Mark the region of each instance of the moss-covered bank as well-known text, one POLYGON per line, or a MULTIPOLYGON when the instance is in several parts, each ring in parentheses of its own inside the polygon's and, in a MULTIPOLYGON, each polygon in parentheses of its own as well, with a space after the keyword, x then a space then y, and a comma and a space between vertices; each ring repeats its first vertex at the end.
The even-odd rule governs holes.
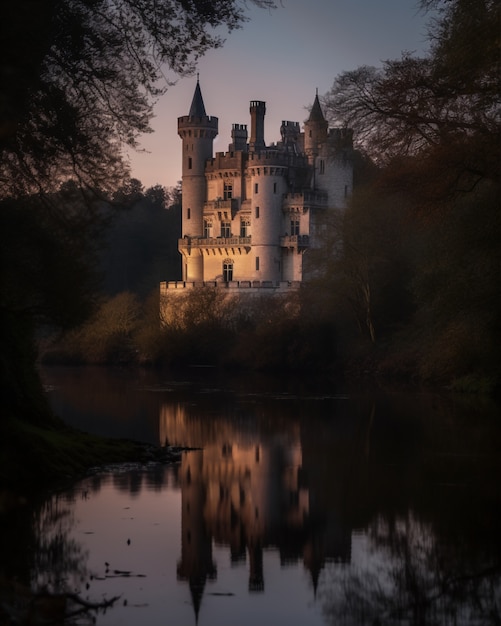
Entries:
POLYGON ((92 467, 114 463, 141 462, 165 459, 165 454, 149 445, 129 440, 103 438, 69 428, 56 419, 49 425, 39 426, 13 418, 6 418, 0 428, 0 489, 29 492, 45 487, 55 486, 82 475, 92 467))

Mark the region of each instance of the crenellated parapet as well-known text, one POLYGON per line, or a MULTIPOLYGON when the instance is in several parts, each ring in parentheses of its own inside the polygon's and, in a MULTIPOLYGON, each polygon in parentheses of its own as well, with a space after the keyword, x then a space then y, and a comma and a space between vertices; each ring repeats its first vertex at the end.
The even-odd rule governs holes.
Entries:
POLYGON ((200 117, 187 115, 178 118, 178 133, 180 137, 185 138, 190 137, 197 138, 201 138, 205 137, 213 139, 218 135, 218 117, 212 116, 206 116, 200 117))
POLYGON ((204 288, 214 288, 222 291, 226 293, 255 295, 275 293, 288 293, 292 290, 299 290, 301 286, 301 281, 276 281, 244 280, 237 280, 235 281, 173 281, 160 283, 160 295, 163 296, 181 294, 194 290, 204 288))
POLYGON ((241 151, 230 151, 228 152, 218 152, 214 157, 207 160, 205 167, 206 175, 211 177, 216 176, 221 177, 224 175, 237 176, 241 175, 242 171, 245 166, 247 154, 241 151))
POLYGON ((288 168, 293 167, 299 168, 308 165, 305 156, 279 150, 268 150, 257 152, 251 152, 248 156, 247 168, 248 172, 251 176, 272 175, 279 175, 283 176, 287 174, 288 168))
POLYGON ((347 149, 348 148, 353 148, 353 130, 349 128, 331 128, 328 135, 329 141, 332 144, 336 147, 347 149))

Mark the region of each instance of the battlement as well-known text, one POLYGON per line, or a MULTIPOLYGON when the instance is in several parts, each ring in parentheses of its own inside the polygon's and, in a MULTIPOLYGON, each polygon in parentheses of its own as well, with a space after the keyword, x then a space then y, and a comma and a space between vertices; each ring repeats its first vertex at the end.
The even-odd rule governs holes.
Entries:
POLYGON ((224 169, 241 170, 243 166, 244 158, 244 152, 236 150, 238 151, 221 152, 217 152, 214 157, 207 160, 206 165, 206 173, 210 174, 218 170, 224 169))
POLYGON ((215 130, 217 134, 218 128, 218 117, 213 116, 209 116, 199 117, 186 115, 188 116, 184 116, 178 117, 178 130, 187 129, 191 129, 195 127, 215 130))
POLYGON ((337 146, 348 148, 353 146, 353 130, 349 128, 330 128, 328 134, 329 140, 337 146))
POLYGON ((250 108, 251 112, 254 109, 258 109, 263 112, 263 115, 265 113, 266 109, 266 103, 263 101, 259 101, 255 100, 250 102, 250 108))
POLYGON ((272 149, 274 150, 267 149, 260 151, 250 152, 248 158, 248 163, 249 167, 266 166, 278 165, 279 166, 303 166, 307 163, 306 158, 302 155, 294 154, 284 150, 272 149))
POLYGON ((217 281, 173 281, 160 283, 160 298, 185 294, 194 290, 206 288, 213 288, 221 291, 229 295, 243 295, 258 296, 264 294, 268 295, 273 294, 285 294, 297 290, 301 287, 301 281, 277 281, 242 280, 229 282, 217 281))

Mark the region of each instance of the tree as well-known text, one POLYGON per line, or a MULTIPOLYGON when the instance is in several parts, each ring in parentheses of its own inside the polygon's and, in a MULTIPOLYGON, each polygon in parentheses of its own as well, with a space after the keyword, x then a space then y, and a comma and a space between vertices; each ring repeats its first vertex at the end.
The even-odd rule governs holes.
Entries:
POLYGON ((339 75, 324 101, 332 118, 354 129, 357 143, 381 164, 395 164, 397 158, 414 168, 414 178, 422 182, 428 180, 427 188, 437 193, 437 186, 448 195, 468 191, 482 179, 499 180, 499 148, 501 137, 501 73, 499 29, 501 8, 496 0, 432 0, 421 4, 438 12, 430 27, 431 48, 428 57, 418 58, 405 52, 399 60, 387 60, 380 69, 365 66, 339 75), (414 162, 408 158, 420 156, 423 170, 416 171, 414 162))
POLYGON ((324 100, 331 118, 354 129, 355 142, 380 168, 366 188, 355 193, 344 220, 342 269, 353 272, 346 284, 359 297, 354 299, 361 311, 365 305, 366 325, 376 341, 382 321, 388 330, 395 321, 391 339, 393 356, 388 360, 427 379, 446 381, 474 376, 499 384, 500 372, 495 346, 501 341, 499 318, 501 172, 501 62, 499 30, 501 5, 495 0, 423 0, 422 7, 436 11, 429 27, 430 51, 423 59, 405 52, 400 59, 386 61, 381 68, 363 67, 341 74, 324 100), (391 222, 399 223, 406 219, 405 231, 391 235, 391 222), (402 300, 407 304, 401 317, 392 314, 402 300), (372 228, 386 222, 384 233, 372 228), (403 363, 402 355, 407 353, 412 365, 403 363), (395 198, 400 205, 387 214, 395 198))
MULTIPOLYGON (((65 325, 81 321, 82 314, 89 310, 93 273, 88 263, 103 225, 98 197, 111 196, 118 186, 127 180, 127 168, 122 157, 123 147, 136 147, 138 134, 148 132, 154 101, 176 76, 192 73, 198 58, 208 49, 222 45, 222 31, 237 28, 245 20, 244 3, 239 0, 73 0, 47 0, 43 3, 26 0, 8 0, 0 5, 0 40, 2 93, 0 99, 0 212, 6 227, 1 236, 9 244, 3 252, 2 275, 1 324, 6 340, 2 342, 1 367, 2 381, 9 390, 6 400, 9 413, 34 420, 42 417, 40 385, 34 367, 34 332, 41 322, 59 326, 63 310, 65 325), (59 188, 72 179, 75 183, 79 202, 60 202, 59 188), (35 229, 24 229, 25 220, 35 229)), ((252 0, 259 6, 273 7, 273 0, 252 0)))
MULTIPOLYGON (((245 18, 241 0, 164 0, 160 3, 153 0, 49 0, 39 3, 28 0, 2 2, 0 21, 2 32, 2 84, 8 86, 0 99, 2 126, 0 132, 0 197, 57 189, 61 181, 69 177, 95 188, 112 190, 124 174, 124 165, 120 157, 122 145, 136 147, 138 134, 148 131, 154 101, 173 81, 174 77, 191 73, 199 57, 210 48, 222 45, 221 27, 230 30, 238 27, 245 18)), ((252 0, 260 6, 273 6, 272 0, 252 0)))
POLYGON ((181 227, 181 204, 176 202, 179 190, 175 188, 167 188, 157 185, 144 191, 140 182, 132 179, 131 184, 121 187, 114 196, 115 202, 119 202, 122 209, 117 211, 113 204, 107 204, 105 210, 109 213, 111 222, 105 237, 105 242, 100 258, 100 266, 103 276, 103 289, 110 296, 125 290, 132 291, 142 298, 146 297, 152 290, 158 291, 158 284, 163 280, 178 280, 181 275, 181 258, 177 251, 177 243, 181 227))

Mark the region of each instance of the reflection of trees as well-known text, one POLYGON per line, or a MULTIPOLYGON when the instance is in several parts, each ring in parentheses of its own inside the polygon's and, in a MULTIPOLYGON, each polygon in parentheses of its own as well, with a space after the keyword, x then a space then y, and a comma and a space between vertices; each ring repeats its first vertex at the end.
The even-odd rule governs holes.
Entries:
MULTIPOLYGON (((355 428, 354 413, 345 420, 338 418, 334 428, 320 420, 316 429, 306 428, 302 433, 303 467, 308 474, 310 494, 310 516, 313 512, 311 494, 327 517, 327 525, 330 529, 336 517, 344 518, 349 528, 363 528, 367 533, 367 548, 361 548, 365 561, 359 559, 361 538, 354 535, 350 565, 327 565, 320 581, 319 596, 327 616, 334 624, 445 624, 498 623, 501 603, 501 570, 499 526, 499 478, 501 467, 498 453, 501 432, 496 414, 487 407, 473 406, 463 400, 430 395, 389 395, 378 397, 376 404, 360 401, 360 428, 355 428)), ((324 546, 311 554, 318 567, 324 567, 324 546)))
POLYGON ((368 555, 366 560, 349 568, 332 568, 320 594, 325 614, 333 624, 391 624, 428 625, 501 623, 501 560, 497 553, 489 555, 473 552, 470 545, 453 544, 436 535, 431 524, 420 521, 409 512, 406 516, 388 518, 378 517, 371 523, 368 534, 368 555))
POLYGON ((37 546, 34 556, 32 572, 32 581, 36 589, 44 589, 56 593, 78 590, 83 582, 88 576, 86 565, 88 554, 78 542, 69 536, 74 524, 72 501, 56 495, 43 503, 35 520, 35 539, 37 546))

